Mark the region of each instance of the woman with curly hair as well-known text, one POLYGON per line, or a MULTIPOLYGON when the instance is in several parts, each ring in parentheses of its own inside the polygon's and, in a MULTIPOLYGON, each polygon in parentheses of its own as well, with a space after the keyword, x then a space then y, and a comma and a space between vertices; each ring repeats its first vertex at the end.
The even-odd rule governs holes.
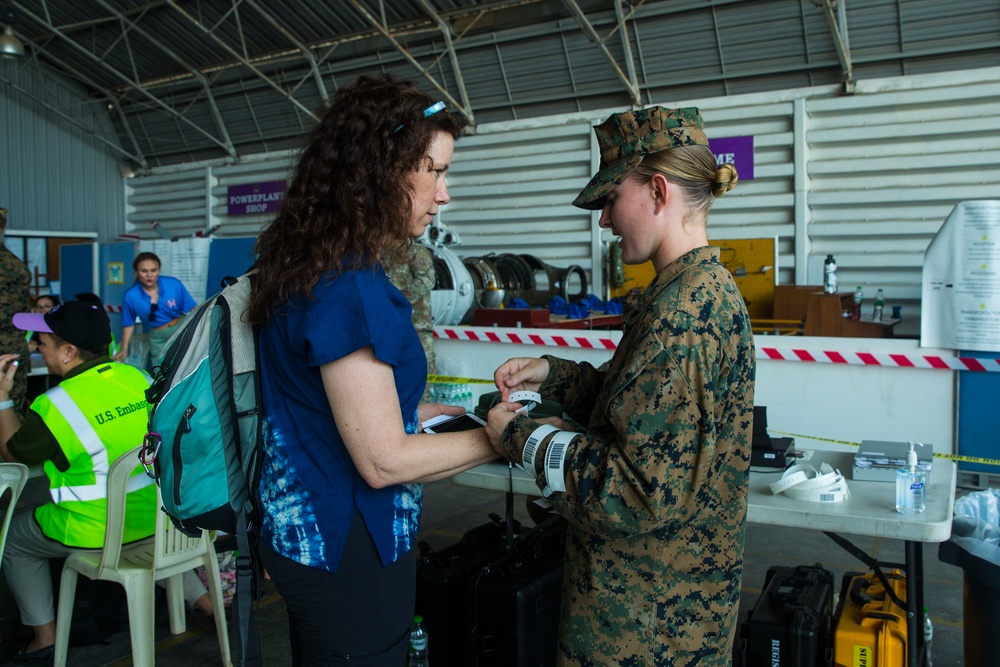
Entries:
POLYGON ((388 281, 379 261, 382 252, 404 254, 410 239, 420 236, 449 197, 445 179, 464 122, 411 83, 386 75, 360 78, 336 93, 311 134, 295 169, 283 208, 256 240, 257 274, 248 311, 250 321, 261 328, 259 346, 264 408, 263 466, 259 488, 262 511, 260 557, 288 608, 294 665, 404 665, 415 599, 415 546, 421 508, 422 482, 443 478, 496 458, 484 430, 435 435, 420 433, 419 423, 438 414, 460 414, 461 408, 419 403, 426 381, 426 362, 406 298, 388 281))

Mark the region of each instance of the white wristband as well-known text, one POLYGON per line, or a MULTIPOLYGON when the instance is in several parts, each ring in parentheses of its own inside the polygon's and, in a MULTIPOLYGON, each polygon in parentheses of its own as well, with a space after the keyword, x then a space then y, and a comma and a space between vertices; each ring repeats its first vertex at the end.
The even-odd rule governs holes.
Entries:
POLYGON ((520 391, 511 393, 508 399, 511 402, 521 403, 523 407, 514 412, 527 415, 542 402, 540 394, 536 392, 528 391, 520 391))
POLYGON ((543 492, 546 497, 556 492, 565 492, 565 462, 567 446, 580 433, 565 431, 560 431, 551 438, 546 454, 545 473, 547 487, 543 492))
POLYGON ((4 410, 9 409, 14 407, 14 401, 9 399, 4 401, 0 402, 0 410, 4 410))
POLYGON ((538 447, 544 438, 551 433, 558 431, 556 427, 547 424, 543 424, 533 431, 527 440, 522 453, 521 466, 524 471, 533 476, 535 475, 534 461, 536 452, 538 447))

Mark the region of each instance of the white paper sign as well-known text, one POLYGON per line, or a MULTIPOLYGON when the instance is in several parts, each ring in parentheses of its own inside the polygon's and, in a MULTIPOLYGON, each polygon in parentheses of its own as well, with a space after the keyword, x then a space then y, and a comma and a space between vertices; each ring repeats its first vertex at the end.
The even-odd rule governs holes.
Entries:
POLYGON ((1000 200, 963 201, 956 205, 926 250, 922 277, 921 346, 980 351, 1000 351, 1000 200))

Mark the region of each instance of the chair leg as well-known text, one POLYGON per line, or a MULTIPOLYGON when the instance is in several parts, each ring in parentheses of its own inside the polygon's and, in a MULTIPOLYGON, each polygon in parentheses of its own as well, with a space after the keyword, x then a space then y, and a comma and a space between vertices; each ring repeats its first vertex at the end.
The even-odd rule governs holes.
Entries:
POLYGON ((78 578, 78 572, 70 568, 64 568, 61 575, 60 590, 57 612, 56 635, 54 662, 54 667, 65 667, 67 660, 69 639, 75 599, 76 586, 78 578))
POLYGON ((186 607, 184 597, 184 593, 183 574, 178 574, 166 579, 165 585, 167 596, 167 601, 171 634, 175 635, 182 634, 186 629, 186 607))
POLYGON ((226 619, 225 608, 221 587, 220 575, 217 558, 213 546, 209 541, 204 560, 206 571, 207 586, 212 601, 213 613, 222 661, 225 667, 232 667, 228 630, 226 619))
POLYGON ((153 667, 155 659, 155 628, 154 621, 155 585, 151 570, 147 576, 137 576, 128 578, 124 583, 127 595, 130 631, 134 667, 153 667))

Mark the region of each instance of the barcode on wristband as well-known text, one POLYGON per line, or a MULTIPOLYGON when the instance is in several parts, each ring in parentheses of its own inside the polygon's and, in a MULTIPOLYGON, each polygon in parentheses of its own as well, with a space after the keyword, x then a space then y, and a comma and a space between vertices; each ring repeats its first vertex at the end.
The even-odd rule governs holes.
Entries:
POLYGON ((534 464, 534 459, 538 448, 543 439, 551 433, 555 432, 559 429, 551 425, 543 425, 534 430, 527 440, 522 452, 521 464, 524 471, 532 475, 535 475, 534 464))
POLYGON ((560 431, 551 438, 546 455, 545 475, 548 488, 553 492, 566 492, 564 467, 568 444, 579 434, 574 432, 560 431))
POLYGON ((532 464, 537 450, 538 442, 529 439, 526 444, 522 453, 522 464, 527 471, 528 467, 533 465, 532 464))
POLYGON ((547 465, 548 469, 553 470, 560 469, 563 465, 563 459, 566 449, 568 443, 562 442, 555 442, 551 443, 547 453, 548 463, 547 465))

